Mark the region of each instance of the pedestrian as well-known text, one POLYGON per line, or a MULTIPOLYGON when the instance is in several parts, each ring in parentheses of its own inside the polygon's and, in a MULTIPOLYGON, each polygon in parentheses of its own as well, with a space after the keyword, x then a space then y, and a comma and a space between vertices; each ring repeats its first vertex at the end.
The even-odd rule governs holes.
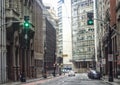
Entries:
POLYGON ((22 72, 20 72, 20 81, 22 81, 22 72))
POLYGON ((26 82, 25 76, 24 76, 22 72, 20 74, 20 81, 22 82, 26 82))

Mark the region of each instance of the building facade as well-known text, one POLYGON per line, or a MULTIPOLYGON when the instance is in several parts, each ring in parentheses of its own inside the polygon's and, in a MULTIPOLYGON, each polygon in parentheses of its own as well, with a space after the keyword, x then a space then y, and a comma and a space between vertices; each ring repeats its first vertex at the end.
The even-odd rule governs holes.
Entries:
POLYGON ((62 67, 64 68, 62 69, 72 69, 73 67, 71 60, 72 60, 72 50, 71 35, 71 17, 70 19, 71 15, 71 1, 69 0, 59 0, 58 3, 58 21, 59 19, 58 24, 59 33, 58 40, 59 41, 58 45, 59 55, 60 53, 59 57, 62 57, 63 63, 62 67))
POLYGON ((117 36, 117 56, 116 54, 117 58, 117 77, 120 76, 120 37, 119 39, 120 35, 120 0, 116 0, 116 19, 117 23, 116 21, 117 27, 118 28, 116 28, 119 33, 117 36))
POLYGON ((44 54, 44 37, 43 22, 43 16, 44 6, 42 2, 43 1, 37 0, 35 0, 33 4, 34 4, 33 7, 33 23, 35 27, 34 43, 34 59, 33 59, 35 63, 36 72, 35 70, 36 74, 36 77, 41 77, 42 75, 43 64, 44 54))
POLYGON ((6 62, 6 51, 7 53, 6 48, 6 31, 5 27, 6 29, 5 22, 5 0, 1 0, 0 3, 0 11, 1 9, 0 14, 0 64, 1 62, 0 66, 0 70, 1 68, 0 73, 0 83, 3 83, 7 81, 7 72, 6 65, 7 67, 6 62))
POLYGON ((55 27, 57 25, 52 23, 53 18, 48 18, 51 16, 46 15, 45 12, 46 9, 41 0, 3 0, 1 1, 0 2, 0 10, 1 8, 0 19, 0 42, 1 45, 0 50, 1 48, 0 56, 1 54, 0 61, 1 62, 0 69, 1 67, 0 74, 1 74, 0 79, 0 83, 3 83, 11 81, 19 81, 20 79, 20 75, 26 79, 37 78, 35 77, 40 77, 43 75, 42 73, 45 66, 46 72, 52 74, 50 73, 55 72, 56 68, 55 66, 56 58, 56 31, 55 27), (28 28, 24 26, 23 22, 25 21, 26 17, 29 22, 29 26, 28 28))
POLYGON ((45 4, 44 8, 43 17, 43 21, 42 19, 43 23, 43 28, 44 32, 43 30, 44 42, 44 46, 43 44, 44 48, 44 52, 43 65, 43 75, 45 78, 50 75, 54 73, 55 75, 56 71, 56 51, 57 53, 56 48, 56 34, 57 22, 56 17, 54 13, 54 9, 53 11, 49 5, 47 7, 45 4))
POLYGON ((119 24, 118 26, 119 22, 119 1, 117 0, 108 0, 104 1, 104 0, 103 1, 99 0, 97 3, 98 11, 97 9, 98 16, 99 14, 98 19, 102 20, 99 22, 98 23, 98 27, 102 29, 97 29, 98 31, 98 39, 102 38, 100 39, 102 40, 97 43, 99 43, 98 45, 99 53, 98 51, 98 56, 101 62, 100 62, 102 66, 102 71, 103 73, 108 75, 112 75, 112 76, 117 78, 119 74, 119 40, 118 38, 120 34, 119 33, 119 24), (112 52, 111 50, 112 57, 113 58, 110 58, 109 53, 110 55, 109 48, 110 50, 109 41, 110 43, 109 38, 111 39, 111 44, 112 48, 111 46, 112 52), (110 30, 110 34, 112 35, 109 35, 109 28, 110 30), (110 71, 111 67, 113 72, 110 71), (102 62, 103 59, 106 62, 102 62), (111 61, 112 65, 112 68, 110 62, 111 61), (108 74, 111 73, 113 74, 108 74), (100 8, 101 6, 101 10, 100 8), (109 60, 111 59, 113 60, 109 60))
POLYGON ((104 74, 105 72, 106 66, 105 63, 106 65, 105 57, 103 54, 103 49, 102 51, 103 47, 103 41, 105 38, 106 37, 102 36, 106 34, 105 30, 105 26, 104 22, 105 18, 105 5, 104 0, 97 0, 99 1, 96 0, 95 4, 96 16, 97 20, 96 21, 97 25, 96 32, 96 39, 97 43, 96 41, 97 54, 98 62, 96 64, 97 68, 99 71, 103 71, 104 74), (101 62, 104 60, 105 62, 101 62))
POLYGON ((32 23, 32 14, 33 0, 30 1, 26 0, 25 1, 19 0, 5 0, 6 14, 6 24, 7 22, 6 29, 6 47, 7 53, 6 60, 7 77, 7 81, 18 81, 20 78, 20 74, 22 74, 26 79, 29 78, 33 77, 34 72, 33 70, 35 69, 31 68, 31 65, 34 65, 34 63, 32 59, 34 58, 33 40, 34 38, 34 27, 32 23), (29 20, 31 24, 29 30, 25 29, 22 23, 24 19, 24 16, 29 16, 29 20))
POLYGON ((72 26, 71 24, 72 28, 72 51, 73 55, 72 56, 72 60, 74 64, 75 69, 79 72, 84 72, 88 69, 87 68, 91 67, 95 67, 95 46, 94 35, 95 37, 94 32, 94 24, 90 25, 89 26, 87 22, 88 18, 88 14, 90 13, 93 19, 94 17, 94 4, 93 0, 72 0, 72 4, 71 2, 72 8, 72 26))

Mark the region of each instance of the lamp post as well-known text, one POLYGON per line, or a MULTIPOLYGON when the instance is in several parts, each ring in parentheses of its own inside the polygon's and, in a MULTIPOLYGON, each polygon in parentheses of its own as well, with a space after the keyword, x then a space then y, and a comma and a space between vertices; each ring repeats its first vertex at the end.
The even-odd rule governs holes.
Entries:
POLYGON ((112 48, 112 44, 111 35, 112 31, 111 33, 111 27, 109 25, 108 30, 108 55, 109 67, 109 77, 108 81, 113 82, 113 68, 112 63, 113 59, 112 48))

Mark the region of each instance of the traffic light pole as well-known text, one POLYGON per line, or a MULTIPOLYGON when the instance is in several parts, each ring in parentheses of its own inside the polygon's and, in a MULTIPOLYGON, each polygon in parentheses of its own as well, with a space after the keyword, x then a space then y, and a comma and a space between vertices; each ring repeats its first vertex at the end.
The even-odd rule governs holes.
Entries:
POLYGON ((26 45, 22 47, 22 69, 21 78, 21 82, 26 82, 25 69, 25 57, 27 56, 25 56, 27 49, 27 29, 23 30, 25 31, 25 35, 22 39, 24 40, 23 38, 25 38, 25 42, 24 44, 26 45))
POLYGON ((112 64, 113 59, 112 48, 112 39, 111 38, 112 30, 118 35, 120 35, 120 34, 115 28, 114 30, 114 26, 113 28, 109 23, 107 23, 104 21, 100 19, 95 19, 93 20, 101 21, 108 26, 108 68, 109 66, 108 71, 109 71, 108 76, 108 80, 109 82, 113 82, 114 81, 113 76, 113 62, 112 64))
MULTIPOLYGON (((116 33, 118 33, 116 34, 120 36, 120 32, 110 26, 110 29, 114 31, 116 33)), ((104 21, 103 20, 94 18, 93 20, 95 20, 103 22, 103 23, 108 25, 109 24, 104 21)))

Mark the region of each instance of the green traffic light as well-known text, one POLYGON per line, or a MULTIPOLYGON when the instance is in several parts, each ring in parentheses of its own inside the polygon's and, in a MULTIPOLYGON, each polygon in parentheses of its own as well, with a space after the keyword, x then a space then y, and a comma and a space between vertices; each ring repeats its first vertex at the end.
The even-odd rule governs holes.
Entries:
POLYGON ((24 28, 29 28, 30 25, 29 22, 24 22, 24 28))
POLYGON ((30 25, 27 23, 25 23, 25 26, 28 27, 30 25))
POLYGON ((93 24, 93 21, 89 21, 89 24, 93 24))
POLYGON ((88 20, 88 25, 93 25, 93 20, 88 20))

